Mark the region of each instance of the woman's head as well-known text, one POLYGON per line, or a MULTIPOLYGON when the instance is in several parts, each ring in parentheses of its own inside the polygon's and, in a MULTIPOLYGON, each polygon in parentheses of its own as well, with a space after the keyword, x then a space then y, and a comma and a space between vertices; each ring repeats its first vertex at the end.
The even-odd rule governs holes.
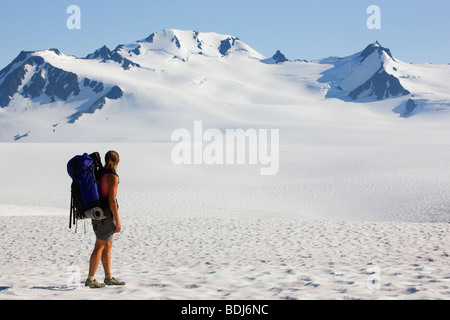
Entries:
POLYGON ((108 151, 105 156, 105 168, 108 170, 114 170, 116 169, 120 159, 119 158, 119 154, 115 151, 108 151))

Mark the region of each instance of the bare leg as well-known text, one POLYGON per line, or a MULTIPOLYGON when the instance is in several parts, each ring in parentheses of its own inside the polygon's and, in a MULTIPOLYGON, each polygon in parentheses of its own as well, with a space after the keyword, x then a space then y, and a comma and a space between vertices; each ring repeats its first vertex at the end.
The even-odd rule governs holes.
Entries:
POLYGON ((104 249, 102 253, 101 259, 105 274, 105 276, 111 276, 111 254, 112 242, 108 241, 107 240, 104 249))
POLYGON ((103 251, 104 251, 107 244, 107 241, 105 241, 97 239, 95 245, 94 249, 91 256, 90 261, 89 276, 92 277, 94 276, 96 272, 101 259, 103 255, 103 251))

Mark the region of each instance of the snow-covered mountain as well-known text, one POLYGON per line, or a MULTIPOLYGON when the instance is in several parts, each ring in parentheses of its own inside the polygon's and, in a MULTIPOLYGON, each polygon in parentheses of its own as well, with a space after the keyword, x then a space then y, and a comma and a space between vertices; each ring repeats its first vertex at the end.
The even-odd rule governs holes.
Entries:
POLYGON ((285 57, 285 56, 280 50, 276 50, 278 51, 270 58, 261 60, 263 62, 269 64, 277 64, 287 62, 290 60, 285 57))
POLYGON ((64 55, 56 49, 22 53, 0 72, 0 140, 49 141, 112 139, 144 139, 161 132, 161 128, 174 128, 194 119, 208 119, 218 128, 230 123, 271 123, 285 119, 292 121, 291 112, 305 106, 333 104, 336 100, 347 103, 371 103, 379 101, 396 101, 394 111, 404 117, 432 110, 448 109, 450 105, 450 65, 411 65, 394 58, 390 51, 377 42, 368 46, 362 51, 344 58, 333 57, 311 62, 289 60, 279 51, 268 59, 234 36, 170 29, 154 33, 144 39, 125 45, 119 45, 113 50, 104 46, 83 58, 64 55))
POLYGON ((227 35, 223 35, 215 33, 201 33, 194 31, 185 31, 170 29, 156 33, 152 33, 149 37, 126 46, 121 45, 115 50, 119 50, 121 55, 136 59, 154 51, 160 51, 171 55, 182 60, 188 60, 191 55, 204 55, 210 57, 223 57, 238 51, 243 52, 252 58, 259 59, 265 58, 263 56, 241 41, 236 37, 227 35))
POLYGON ((414 114, 425 111, 433 111, 450 108, 450 103, 446 81, 448 81, 450 68, 446 65, 418 65, 408 64, 393 57, 390 50, 381 46, 378 41, 367 46, 363 51, 347 57, 341 58, 331 57, 319 61, 321 63, 334 65, 323 73, 318 82, 327 83, 331 86, 326 95, 329 98, 337 98, 347 101, 365 102, 375 100, 382 100, 397 97, 406 96, 410 98, 393 110, 403 117, 408 117, 414 114))
POLYGON ((347 97, 353 100, 373 97, 379 100, 402 95, 410 95, 409 91, 403 87, 399 79, 395 74, 398 66, 389 49, 383 47, 377 42, 368 46, 361 52, 345 58, 329 59, 322 60, 322 63, 332 63, 334 67, 324 72, 320 81, 332 83, 332 89, 328 93, 329 97, 334 96, 343 98, 347 97))

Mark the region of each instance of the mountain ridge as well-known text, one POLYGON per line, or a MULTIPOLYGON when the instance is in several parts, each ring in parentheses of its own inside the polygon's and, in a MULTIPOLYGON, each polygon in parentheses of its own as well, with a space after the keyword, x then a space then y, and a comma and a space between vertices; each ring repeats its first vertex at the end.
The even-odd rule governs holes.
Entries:
MULTIPOLYGON (((230 95, 239 94, 241 100, 236 100, 237 105, 249 99, 248 93, 256 88, 251 82, 266 79, 259 90, 262 94, 276 82, 282 87, 291 84, 272 74, 270 70, 296 70, 291 76, 300 78, 303 72, 311 73, 320 68, 316 79, 305 80, 305 86, 312 88, 320 86, 325 99, 338 99, 344 102, 362 103, 404 98, 392 111, 405 118, 430 110, 446 110, 450 105, 444 86, 438 92, 422 80, 429 77, 426 72, 438 71, 438 75, 445 81, 447 66, 417 67, 395 58, 389 49, 384 47, 377 41, 368 45, 361 51, 346 57, 331 57, 312 62, 287 59, 279 50, 270 58, 265 57, 234 36, 214 33, 203 33, 189 30, 165 29, 126 45, 120 44, 113 50, 103 46, 82 58, 64 55, 57 49, 34 51, 22 51, 13 61, 0 71, 0 114, 20 123, 20 115, 13 110, 22 110, 58 107, 58 112, 65 113, 65 120, 58 120, 72 125, 81 121, 88 115, 97 114, 113 102, 125 108, 124 98, 130 99, 158 101, 162 99, 157 92, 162 90, 178 103, 191 97, 193 90, 182 92, 184 78, 192 76, 191 84, 199 88, 214 84, 217 93, 194 90, 196 94, 201 94, 204 101, 215 100, 230 88, 243 83, 238 91, 230 91, 230 95), (252 66, 249 72, 255 74, 251 81, 243 79, 251 76, 239 72, 241 63, 244 68, 252 66), (166 79, 165 85, 160 84, 166 79)), ((14 137, 31 137, 30 128, 17 128, 14 137)), ((280 95, 280 91, 274 92, 273 97, 280 95)), ((303 94, 299 86, 298 95, 303 94)))

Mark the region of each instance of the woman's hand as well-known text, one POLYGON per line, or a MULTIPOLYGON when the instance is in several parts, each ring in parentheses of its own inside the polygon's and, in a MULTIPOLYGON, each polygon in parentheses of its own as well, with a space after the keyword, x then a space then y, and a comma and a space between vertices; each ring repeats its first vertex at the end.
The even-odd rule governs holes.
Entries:
POLYGON ((121 226, 120 221, 114 221, 114 223, 116 227, 114 233, 120 233, 121 231, 121 226))

